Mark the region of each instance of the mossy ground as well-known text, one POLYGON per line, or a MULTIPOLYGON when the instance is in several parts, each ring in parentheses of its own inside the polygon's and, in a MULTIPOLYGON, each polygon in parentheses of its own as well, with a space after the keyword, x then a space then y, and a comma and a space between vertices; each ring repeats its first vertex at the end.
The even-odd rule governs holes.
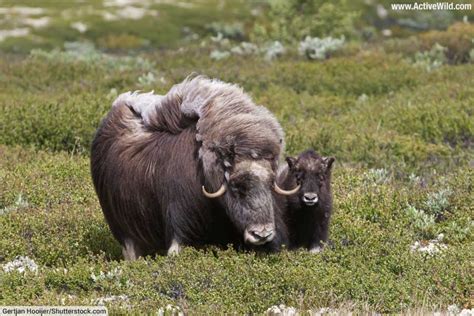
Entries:
MULTIPOLYGON (((89 59, 70 58, 62 53, 12 54, 14 43, 17 51, 29 51, 25 47, 54 47, 56 41, 77 40, 78 34, 67 35, 70 30, 53 25, 64 32, 51 36, 46 46, 36 45, 30 39, 12 39, 1 44, 4 51, 0 59, 0 265, 13 260, 16 256, 29 256, 40 266, 36 273, 0 272, 0 305, 94 305, 102 297, 126 295, 127 298, 108 303, 109 310, 119 313, 156 311, 167 304, 180 305, 188 313, 261 313, 272 305, 285 304, 302 310, 314 309, 318 307, 344 307, 360 311, 401 312, 423 308, 427 310, 444 310, 450 304, 473 308, 473 161, 474 119, 474 64, 447 64, 431 71, 413 65, 410 49, 398 51, 388 42, 350 44, 350 48, 325 61, 311 61, 290 53, 270 63, 259 56, 235 56, 214 62, 209 57, 210 48, 193 42, 179 48, 155 49, 167 41, 158 32, 147 49, 126 54, 105 55, 95 50, 89 59), (258 104, 266 105, 279 119, 286 133, 287 154, 292 155, 310 147, 338 159, 332 183, 335 201, 330 242, 323 254, 313 255, 304 251, 284 252, 278 254, 239 253, 233 250, 187 248, 178 257, 145 258, 135 262, 122 262, 119 246, 109 232, 89 178, 89 148, 94 132, 118 92, 140 89, 161 93, 193 72, 240 84, 258 104), (443 234, 446 247, 434 255, 411 250, 416 241, 426 242, 443 234), (150 72, 159 80, 148 81, 138 79, 150 72)), ((112 44, 117 24, 97 26, 97 30, 88 35, 99 47, 101 42, 112 44)), ((172 6, 160 9, 166 17, 187 13, 172 6)), ((207 19, 199 9, 193 16, 201 31, 207 19)), ((148 26, 136 25, 136 34, 150 32, 148 26)), ((181 24, 166 22, 172 29, 181 24)))

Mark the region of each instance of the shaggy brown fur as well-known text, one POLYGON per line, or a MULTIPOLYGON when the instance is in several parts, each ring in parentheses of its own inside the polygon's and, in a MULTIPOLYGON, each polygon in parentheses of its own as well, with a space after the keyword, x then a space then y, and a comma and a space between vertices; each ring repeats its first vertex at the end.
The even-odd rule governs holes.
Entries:
POLYGON ((331 175, 332 166, 335 159, 332 157, 322 157, 312 150, 308 150, 295 157, 288 157, 287 160, 288 165, 281 169, 277 178, 277 183, 284 189, 296 188, 297 184, 301 185, 300 190, 295 194, 287 197, 286 201, 287 205, 286 219, 290 236, 290 248, 304 247, 313 252, 319 252, 328 240, 329 225, 332 208, 331 175))
POLYGON ((201 77, 196 77, 174 86, 165 97, 151 94, 126 93, 119 96, 108 114, 99 127, 92 145, 91 162, 92 178, 106 219, 115 237, 123 246, 125 256, 133 260, 136 256, 174 250, 179 245, 199 246, 209 243, 225 245, 229 243, 244 244, 244 237, 254 227, 266 227, 275 231, 274 238, 268 240, 265 246, 269 249, 278 249, 282 243, 286 243, 286 230, 272 188, 278 161, 283 147, 283 131, 273 115, 263 107, 254 105, 251 100, 239 87, 201 77), (203 184, 209 192, 214 192, 224 183, 227 189, 224 195, 216 199, 209 199, 200 191, 203 184))

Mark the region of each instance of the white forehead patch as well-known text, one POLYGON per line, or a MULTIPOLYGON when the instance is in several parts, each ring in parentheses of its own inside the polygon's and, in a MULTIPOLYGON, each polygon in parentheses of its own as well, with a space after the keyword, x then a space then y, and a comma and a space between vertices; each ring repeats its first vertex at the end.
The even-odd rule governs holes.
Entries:
POLYGON ((263 180, 267 180, 270 176, 270 171, 271 169, 267 161, 244 161, 237 164, 236 167, 237 170, 244 170, 254 175, 260 179, 263 180), (268 166, 265 166, 265 164, 268 164, 268 166))

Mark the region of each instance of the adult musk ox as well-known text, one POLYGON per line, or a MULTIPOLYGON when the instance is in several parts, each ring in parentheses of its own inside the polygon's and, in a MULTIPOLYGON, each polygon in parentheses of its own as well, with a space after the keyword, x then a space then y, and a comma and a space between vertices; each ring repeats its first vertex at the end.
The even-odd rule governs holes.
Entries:
POLYGON ((258 106, 237 86, 199 76, 187 79, 176 85, 164 96, 152 94, 124 93, 114 101, 112 108, 99 127, 92 145, 91 168, 94 185, 106 219, 114 236, 121 243, 125 259, 134 259, 142 255, 166 252, 177 253, 182 245, 198 246, 209 243, 223 245, 235 243, 252 247, 263 245, 272 250, 287 242, 287 235, 275 194, 274 182, 278 161, 283 148, 283 132, 275 117, 264 107, 258 106))
POLYGON ((329 223, 332 210, 331 173, 333 162, 336 160, 332 157, 322 157, 312 150, 308 150, 295 157, 287 157, 286 160, 288 165, 280 169, 277 178, 277 182, 281 188, 295 188, 290 191, 293 195, 288 195, 286 199, 286 217, 290 239, 290 248, 304 247, 308 249, 312 252, 319 252, 327 241, 328 237, 329 223))

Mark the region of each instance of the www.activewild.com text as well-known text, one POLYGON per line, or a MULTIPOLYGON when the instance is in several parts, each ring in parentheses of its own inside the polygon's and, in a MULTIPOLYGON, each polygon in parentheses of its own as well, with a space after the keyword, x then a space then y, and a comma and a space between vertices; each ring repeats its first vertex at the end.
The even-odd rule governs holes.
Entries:
POLYGON ((412 10, 429 10, 427 11, 434 10, 472 10, 472 4, 468 3, 464 3, 442 2, 430 3, 426 2, 414 3, 397 3, 391 4, 391 9, 395 11, 412 10))

